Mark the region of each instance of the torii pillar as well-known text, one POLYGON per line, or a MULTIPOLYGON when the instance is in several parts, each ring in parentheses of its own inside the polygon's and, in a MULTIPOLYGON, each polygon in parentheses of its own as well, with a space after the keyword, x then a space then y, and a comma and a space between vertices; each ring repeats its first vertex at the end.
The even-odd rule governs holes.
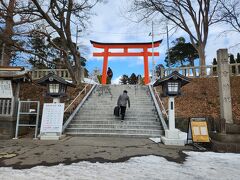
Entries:
POLYGON ((92 41, 90 41, 93 46, 94 47, 103 49, 103 52, 94 52, 93 55, 95 57, 103 57, 102 79, 102 84, 105 85, 107 80, 108 57, 118 57, 137 56, 142 56, 144 60, 144 83, 147 84, 150 82, 149 77, 148 57, 151 56, 159 56, 159 52, 149 52, 148 49, 151 48, 159 47, 162 40, 158 40, 160 41, 151 42, 139 43, 104 43, 92 41), (131 52, 127 51, 130 49, 142 49, 142 52, 131 52), (120 52, 111 52, 110 49, 118 49, 123 50, 120 52))

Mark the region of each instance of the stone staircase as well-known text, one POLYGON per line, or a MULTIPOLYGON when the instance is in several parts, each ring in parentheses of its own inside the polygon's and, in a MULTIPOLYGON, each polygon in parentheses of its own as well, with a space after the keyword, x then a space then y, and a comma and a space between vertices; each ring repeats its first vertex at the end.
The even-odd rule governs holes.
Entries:
POLYGON ((69 135, 84 136, 106 136, 129 137, 158 137, 164 132, 162 127, 153 102, 151 97, 150 92, 147 86, 135 85, 107 85, 103 86, 99 85, 95 89, 86 102, 85 102, 80 110, 71 122, 66 129, 65 133, 69 135), (113 110, 116 105, 119 95, 122 94, 123 90, 127 90, 130 98, 131 105, 130 110, 128 107, 126 111, 125 121, 121 122, 120 117, 115 117, 113 114, 113 110))

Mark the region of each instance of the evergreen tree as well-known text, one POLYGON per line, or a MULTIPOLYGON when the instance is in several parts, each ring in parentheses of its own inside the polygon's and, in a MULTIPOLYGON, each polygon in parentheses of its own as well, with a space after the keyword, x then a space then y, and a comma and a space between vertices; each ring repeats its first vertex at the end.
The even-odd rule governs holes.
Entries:
POLYGON ((240 63, 240 53, 237 53, 237 55, 236 62, 239 63, 240 63))
POLYGON ((234 55, 232 54, 230 54, 230 64, 232 64, 236 63, 234 57, 234 55))
MULTIPOLYGON (((216 75, 217 73, 217 67, 213 67, 213 74, 216 75)), ((213 64, 212 62, 213 65, 217 65, 217 61, 215 57, 213 60, 213 64)))
POLYGON ((38 33, 32 33, 31 36, 31 40, 30 38, 29 43, 31 47, 34 50, 32 50, 35 55, 31 56, 29 60, 28 60, 30 64, 34 67, 38 69, 43 69, 48 68, 48 64, 45 61, 46 58, 47 60, 47 50, 48 48, 46 44, 45 37, 38 33))
POLYGON ((128 75, 126 75, 124 74, 120 79, 120 84, 128 84, 129 82, 129 80, 128 75))
POLYGON ((194 63, 195 59, 199 58, 198 52, 197 51, 193 46, 191 43, 187 43, 185 42, 185 38, 182 37, 178 38, 174 41, 173 42, 174 46, 168 50, 170 51, 166 53, 165 61, 168 67, 172 66, 173 65, 180 65, 182 68, 186 62, 191 66, 194 66, 194 63), (168 57, 168 53, 169 55, 171 57, 168 57))
MULTIPOLYGON (((236 63, 240 63, 240 53, 237 53, 236 63)), ((237 66, 238 70, 238 73, 240 73, 240 65, 237 66)))
MULTIPOLYGON (((230 56, 230 64, 232 64, 236 63, 234 59, 234 55, 232 53, 230 56)), ((236 72, 235 66, 231 66, 233 67, 230 69, 232 69, 232 73, 235 74, 236 72)))
POLYGON ((136 75, 134 74, 136 73, 132 73, 130 77, 129 78, 129 84, 137 84, 138 83, 138 79, 136 75))

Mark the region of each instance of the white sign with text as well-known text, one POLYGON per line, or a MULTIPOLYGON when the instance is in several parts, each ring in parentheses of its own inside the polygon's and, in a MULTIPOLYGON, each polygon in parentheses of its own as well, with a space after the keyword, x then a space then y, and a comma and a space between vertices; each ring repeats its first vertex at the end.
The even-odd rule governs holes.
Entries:
POLYGON ((12 85, 10 80, 0 80, 0 98, 12 98, 13 96, 12 89, 12 85))
POLYGON ((44 103, 43 110, 41 125, 40 133, 60 133, 62 132, 62 128, 64 112, 64 103, 44 103))

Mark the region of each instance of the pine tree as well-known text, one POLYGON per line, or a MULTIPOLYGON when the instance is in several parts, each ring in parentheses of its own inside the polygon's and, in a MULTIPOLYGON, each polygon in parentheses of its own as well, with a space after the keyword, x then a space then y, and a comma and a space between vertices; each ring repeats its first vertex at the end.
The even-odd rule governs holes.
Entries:
MULTIPOLYGON (((216 75, 217 73, 217 67, 213 67, 213 74, 216 75)), ((217 61, 215 57, 213 60, 213 64, 212 62, 213 65, 217 65, 217 61)))
MULTIPOLYGON (((240 63, 240 53, 237 53, 236 63, 240 63)), ((238 71, 239 74, 240 72, 240 65, 237 65, 238 71)))
MULTIPOLYGON (((230 64, 232 64, 236 63, 234 59, 234 55, 232 53, 230 56, 230 64)), ((236 71, 235 66, 231 66, 233 67, 231 68, 232 70, 232 72, 234 75, 236 71)))
POLYGON ((120 84, 128 84, 129 80, 128 75, 126 75, 124 74, 120 79, 120 84))
POLYGON ((236 62, 239 63, 240 63, 240 53, 237 53, 237 55, 236 62))
POLYGON ((185 42, 185 38, 181 37, 179 37, 179 38, 172 42, 174 46, 168 50, 170 51, 166 53, 165 61, 167 66, 169 67, 172 66, 179 65, 182 67, 188 63, 188 65, 193 66, 194 66, 194 61, 199 58, 198 52, 197 51, 193 46, 191 43, 187 43, 185 42), (169 54, 170 58, 168 56, 169 54))
POLYGON ((136 73, 132 73, 130 77, 129 78, 129 84, 137 84, 138 83, 138 79, 136 75, 134 74, 136 73))

